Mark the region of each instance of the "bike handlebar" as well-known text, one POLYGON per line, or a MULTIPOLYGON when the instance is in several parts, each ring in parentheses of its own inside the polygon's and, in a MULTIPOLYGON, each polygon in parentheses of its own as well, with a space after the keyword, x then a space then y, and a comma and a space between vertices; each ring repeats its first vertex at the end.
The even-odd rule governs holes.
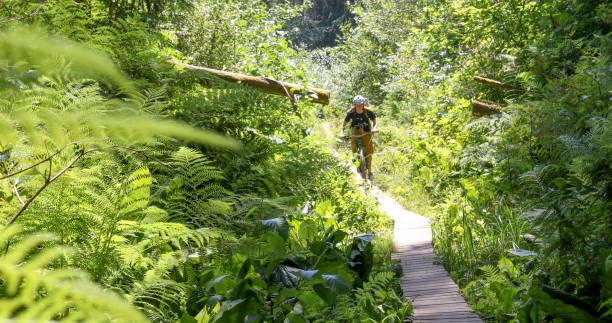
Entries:
POLYGON ((339 136, 339 137, 344 139, 359 138, 365 136, 374 134, 378 132, 378 130, 374 130, 360 135, 349 135, 339 136))

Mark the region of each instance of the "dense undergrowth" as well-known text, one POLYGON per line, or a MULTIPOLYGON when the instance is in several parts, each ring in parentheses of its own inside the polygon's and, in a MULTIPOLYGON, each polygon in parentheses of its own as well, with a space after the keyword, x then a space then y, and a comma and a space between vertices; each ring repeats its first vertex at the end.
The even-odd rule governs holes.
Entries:
POLYGON ((173 322, 402 322, 411 312, 410 304, 400 296, 398 265, 390 260, 390 221, 375 209, 375 202, 359 192, 347 169, 338 165, 316 129, 319 119, 312 103, 297 102, 303 118, 297 116, 286 98, 271 96, 165 63, 167 59, 305 83, 304 69, 282 31, 283 23, 305 8, 259 1, 55 1, 40 2, 7 1, 0 8, 0 222, 7 225, 0 232, 0 320, 30 321, 173 322))
POLYGON ((340 46, 315 51, 307 58, 320 68, 315 73, 339 94, 335 107, 324 111, 328 117, 340 119, 352 95, 361 94, 369 97, 381 123, 381 133, 376 136, 377 150, 374 159, 376 182, 410 208, 433 218, 434 245, 439 258, 462 288, 463 293, 474 309, 487 321, 556 322, 611 321, 612 247, 612 125, 610 118, 612 95, 612 15, 609 2, 564 0, 542 1, 482 1, 460 0, 438 1, 409 1, 363 0, 355 4, 356 25, 346 27, 340 46), (470 114, 470 99, 482 99, 505 104, 501 113, 478 119, 470 114), (476 75, 498 80, 523 90, 509 90, 487 86, 471 80, 476 75))

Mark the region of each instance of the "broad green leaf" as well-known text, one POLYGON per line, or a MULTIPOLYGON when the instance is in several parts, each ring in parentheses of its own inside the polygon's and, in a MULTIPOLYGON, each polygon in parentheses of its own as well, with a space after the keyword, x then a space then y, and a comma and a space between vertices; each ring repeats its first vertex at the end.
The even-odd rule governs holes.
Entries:
POLYGON ((319 271, 320 270, 303 270, 299 272, 299 275, 303 277, 303 278, 307 280, 311 280, 319 271))
POLYGON ((260 220, 261 223, 265 226, 273 230, 286 240, 288 237, 289 229, 289 225, 285 218, 283 217, 277 217, 279 218, 275 218, 266 220, 260 220))
MULTIPOLYGON (((529 291, 529 295, 533 299, 534 304, 538 305, 539 309, 553 317, 564 321, 565 322, 582 322, 587 323, 591 322, 595 323, 600 321, 596 317, 592 315, 586 310, 575 305, 569 304, 559 298, 563 297, 566 293, 563 292, 550 287, 546 287, 547 292, 537 285, 532 285, 529 291)), ((571 298, 576 298, 573 294, 571 298)))

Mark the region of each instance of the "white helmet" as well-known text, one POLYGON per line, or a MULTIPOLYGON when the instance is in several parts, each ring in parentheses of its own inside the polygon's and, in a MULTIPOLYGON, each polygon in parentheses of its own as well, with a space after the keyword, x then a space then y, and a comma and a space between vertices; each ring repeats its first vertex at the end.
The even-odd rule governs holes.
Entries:
POLYGON ((360 95, 358 95, 353 98, 353 104, 365 104, 367 100, 367 99, 360 95))

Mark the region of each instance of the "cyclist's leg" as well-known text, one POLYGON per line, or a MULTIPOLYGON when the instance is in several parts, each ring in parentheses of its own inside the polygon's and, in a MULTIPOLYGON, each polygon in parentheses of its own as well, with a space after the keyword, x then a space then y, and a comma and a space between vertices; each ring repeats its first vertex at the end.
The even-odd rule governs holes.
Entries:
MULTIPOLYGON (((357 145, 359 138, 354 138, 354 137, 351 140, 351 147, 353 154, 357 153, 357 145)), ((353 136, 357 136, 361 135, 366 132, 365 131, 361 129, 353 128, 352 129, 352 134, 353 136)))
POLYGON ((362 137, 363 142, 365 147, 365 151, 367 156, 367 164, 368 170, 371 174, 372 164, 372 158, 374 151, 374 147, 373 143, 372 136, 371 134, 362 137))
MULTIPOLYGON (((354 155, 357 151, 357 144, 358 138, 351 137, 351 146, 352 152, 354 155)), ((358 133, 359 129, 351 128, 352 134, 354 136, 360 135, 358 133)))

